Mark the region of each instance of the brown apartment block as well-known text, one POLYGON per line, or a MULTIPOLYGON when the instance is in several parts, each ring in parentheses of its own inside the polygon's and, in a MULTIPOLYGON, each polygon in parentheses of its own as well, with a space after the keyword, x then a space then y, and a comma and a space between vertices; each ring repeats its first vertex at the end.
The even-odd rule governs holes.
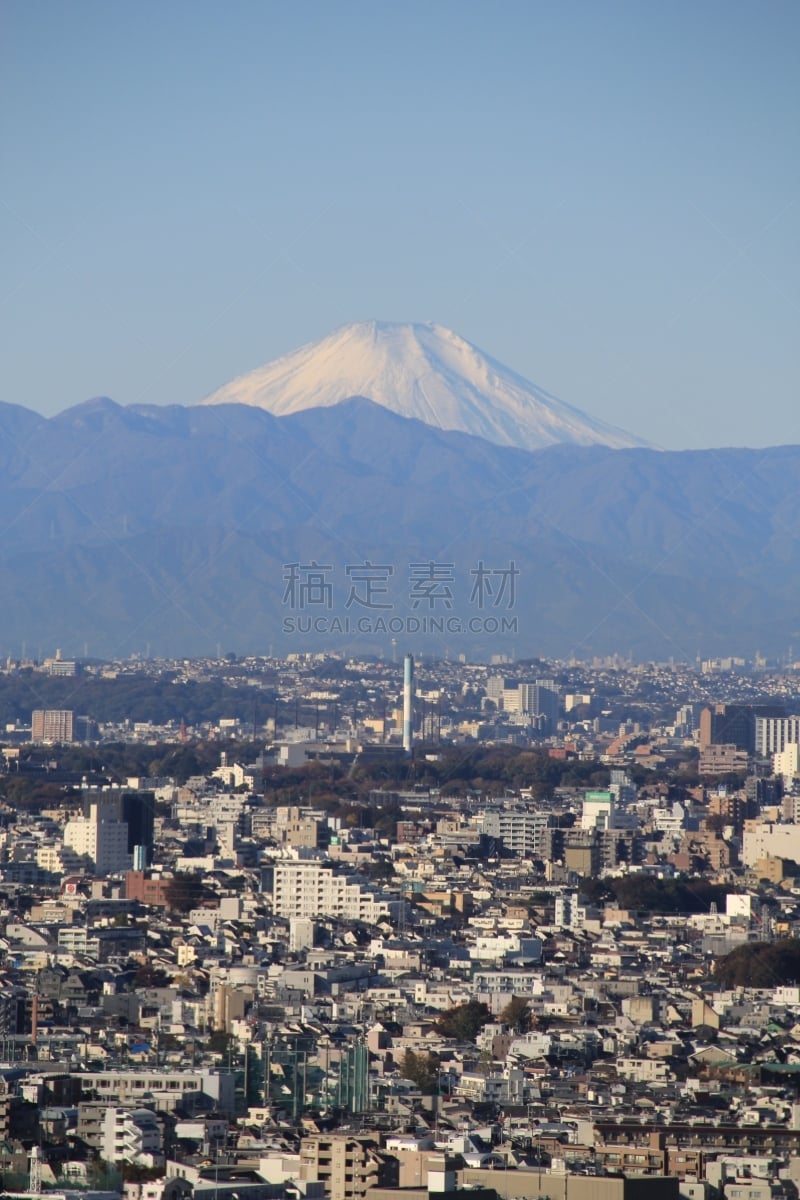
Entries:
POLYGON ((167 892, 170 880, 162 877, 150 877, 144 872, 140 870, 132 870, 125 873, 125 899, 136 900, 143 904, 156 907, 168 907, 167 892))
POLYGON ((32 727, 31 738, 33 743, 56 744, 70 743, 73 741, 74 715, 73 710, 34 710, 32 714, 32 727))
POLYGON ((376 1140, 371 1136, 360 1137, 342 1134, 318 1135, 303 1137, 300 1147, 300 1180, 323 1182, 327 1196, 332 1200, 362 1200, 371 1187, 396 1185, 396 1160, 389 1160, 380 1153, 376 1140), (391 1167, 395 1168, 393 1178, 391 1167))

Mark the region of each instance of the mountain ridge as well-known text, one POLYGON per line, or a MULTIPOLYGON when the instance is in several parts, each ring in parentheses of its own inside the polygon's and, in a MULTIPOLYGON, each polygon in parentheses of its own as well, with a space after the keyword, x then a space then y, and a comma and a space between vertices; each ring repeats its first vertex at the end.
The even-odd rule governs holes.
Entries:
MULTIPOLYGON (((800 448, 675 451, 558 445, 530 452, 431 427, 362 398, 281 418, 250 406, 122 406, 100 399, 46 419, 0 403, 0 602, 4 616, 0 654, 27 644, 59 645, 70 655, 89 642, 93 653, 109 656, 141 650, 148 641, 157 654, 204 654, 220 643, 236 652, 347 647, 358 651, 388 652, 379 637, 288 639, 282 633, 286 565, 293 562, 328 562, 344 587, 346 565, 368 560, 394 566, 392 602, 406 614, 408 564, 430 560, 452 563, 463 617, 476 562, 519 565, 518 635, 500 638, 449 637, 447 645, 479 656, 497 653, 595 654, 634 649, 638 655, 663 659, 726 652, 779 652, 793 639, 800 582, 800 448)), ((445 642, 433 638, 409 647, 425 653, 444 652, 445 642)))

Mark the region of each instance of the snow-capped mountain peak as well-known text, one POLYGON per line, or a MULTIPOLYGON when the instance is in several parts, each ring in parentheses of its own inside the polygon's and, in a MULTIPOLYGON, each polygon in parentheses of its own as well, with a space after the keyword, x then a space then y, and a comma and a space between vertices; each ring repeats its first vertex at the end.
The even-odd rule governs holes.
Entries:
POLYGON ((599 444, 619 448, 646 444, 633 436, 589 416, 540 389, 447 328, 438 325, 371 321, 345 325, 318 342, 311 343, 230 382, 204 400, 204 404, 239 403, 259 407, 281 416, 316 407, 330 407, 355 396, 366 397, 396 413, 447 430, 458 430, 498 444, 533 450, 556 443, 599 444))

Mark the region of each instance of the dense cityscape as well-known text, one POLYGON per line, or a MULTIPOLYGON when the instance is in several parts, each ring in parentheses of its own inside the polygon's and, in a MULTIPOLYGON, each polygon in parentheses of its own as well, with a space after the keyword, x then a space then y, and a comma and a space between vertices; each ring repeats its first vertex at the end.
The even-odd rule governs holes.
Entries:
POLYGON ((757 1200, 798 1196, 800 1128, 800 676, 797 665, 727 659, 693 663, 416 660, 395 646, 390 662, 326 654, 174 661, 7 660, 0 681, 4 736, 0 843, 2 1076, 0 1166, 6 1191, 156 1200, 183 1198, 402 1200, 469 1188, 490 1199, 660 1196, 757 1200))
POLYGON ((800 298, 799 3, 637 2, 214 0, 1 0, 0 614, 0 1200, 800 1200, 800 298))

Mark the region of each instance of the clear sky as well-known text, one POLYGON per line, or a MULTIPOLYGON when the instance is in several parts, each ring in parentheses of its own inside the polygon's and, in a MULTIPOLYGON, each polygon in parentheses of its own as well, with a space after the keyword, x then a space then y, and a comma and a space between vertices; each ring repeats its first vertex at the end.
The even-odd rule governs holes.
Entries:
POLYGON ((800 153, 800 4, 689 0, 584 3, 451 0, 152 2, 4 0, 0 10, 0 248, 1 258, 0 399, 51 414, 99 394, 124 403, 193 403, 231 378, 355 319, 434 320, 451 328, 564 400, 670 448, 800 442, 800 153))

